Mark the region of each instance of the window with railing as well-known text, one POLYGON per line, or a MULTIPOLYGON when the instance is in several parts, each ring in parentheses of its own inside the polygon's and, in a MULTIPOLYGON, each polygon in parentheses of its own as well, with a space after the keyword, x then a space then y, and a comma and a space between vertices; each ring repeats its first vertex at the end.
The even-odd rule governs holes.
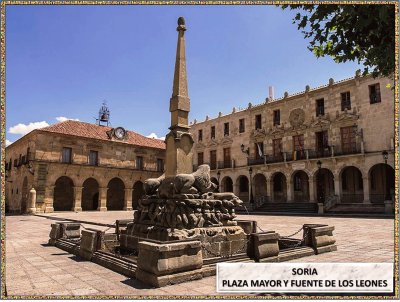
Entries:
POLYGON ((280 138, 278 139, 273 139, 273 157, 276 159, 278 159, 282 157, 282 139, 280 138))
POLYGON ((210 169, 216 169, 217 165, 217 155, 216 150, 211 150, 210 153, 210 169))
POLYGON ((245 119, 239 119, 239 133, 244 133, 245 131, 245 119))
POLYGON ((275 126, 280 125, 280 110, 278 109, 279 110, 274 110, 273 113, 273 125, 275 126))
POLYGON ((215 134, 215 126, 211 126, 211 139, 215 139, 216 135, 215 134))
POLYGON ((224 148, 223 151, 223 167, 226 168, 230 167, 231 165, 231 149, 229 148, 224 148))
POLYGON ((328 132, 326 131, 315 132, 316 138, 316 146, 317 156, 324 156, 326 152, 327 153, 328 153, 327 155, 329 155, 329 150, 327 149, 329 148, 328 141, 328 132))
POLYGON ((96 151, 90 150, 89 153, 89 165, 93 166, 97 166, 98 164, 98 151, 96 151))
POLYGON ((380 84, 379 83, 375 83, 377 84, 369 85, 369 90, 370 104, 378 103, 382 102, 381 101, 380 84))
POLYGON ((229 136, 229 122, 225 123, 224 124, 224 136, 229 136))
POLYGON ((347 92, 341 93, 341 110, 343 111, 347 109, 348 110, 352 109, 351 108, 351 102, 350 93, 348 90, 347 92))
POLYGON ((353 125, 348 127, 344 127, 340 128, 341 130, 341 135, 342 153, 344 154, 348 154, 356 152, 356 137, 353 125))
POLYGON ((202 130, 198 130, 198 140, 200 143, 203 139, 203 131, 202 130))
POLYGON ((293 160, 302 159, 306 158, 305 157, 304 140, 304 135, 295 135, 297 136, 293 136, 293 160))
POLYGON ((255 127, 256 131, 257 129, 261 129, 262 127, 262 119, 261 114, 259 114, 255 116, 255 127))
POLYGON ((71 163, 72 161, 72 148, 64 147, 63 146, 62 153, 62 163, 71 163))
POLYGON ((324 111, 324 100, 323 98, 321 99, 317 99, 316 102, 316 114, 317 118, 319 116, 324 116, 325 112, 324 111))

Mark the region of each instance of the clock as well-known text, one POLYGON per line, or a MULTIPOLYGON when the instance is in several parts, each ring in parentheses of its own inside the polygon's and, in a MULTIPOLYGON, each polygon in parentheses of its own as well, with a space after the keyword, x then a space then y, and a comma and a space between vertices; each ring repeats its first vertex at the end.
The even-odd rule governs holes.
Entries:
POLYGON ((125 129, 121 127, 118 127, 114 129, 114 135, 116 138, 121 140, 125 138, 126 134, 126 130, 125 129))

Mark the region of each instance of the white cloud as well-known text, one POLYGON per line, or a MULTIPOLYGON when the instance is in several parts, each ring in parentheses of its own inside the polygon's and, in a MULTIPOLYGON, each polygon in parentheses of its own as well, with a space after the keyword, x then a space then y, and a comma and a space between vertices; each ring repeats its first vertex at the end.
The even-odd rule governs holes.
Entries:
POLYGON ((12 142, 7 139, 6 139, 5 143, 7 147, 8 146, 13 143, 14 142, 12 142))
POLYGON ((73 119, 61 116, 59 117, 54 118, 59 122, 63 122, 68 120, 79 121, 79 119, 73 119))
POLYGON ((10 127, 8 132, 11 134, 17 134, 24 135, 35 129, 37 129, 49 126, 49 124, 45 121, 40 121, 42 122, 37 122, 29 123, 28 125, 20 123, 14 126, 10 127))
POLYGON ((152 138, 161 140, 165 140, 165 136, 163 137, 159 137, 154 133, 152 133, 149 135, 145 137, 152 138))

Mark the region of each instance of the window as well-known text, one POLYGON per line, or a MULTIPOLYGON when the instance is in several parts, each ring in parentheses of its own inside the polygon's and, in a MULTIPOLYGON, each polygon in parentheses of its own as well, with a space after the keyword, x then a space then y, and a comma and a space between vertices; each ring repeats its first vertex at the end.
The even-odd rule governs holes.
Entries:
POLYGON ((27 163, 26 156, 27 155, 23 155, 21 160, 21 164, 26 164, 27 163))
POLYGON ((198 130, 198 140, 199 142, 203 140, 203 131, 202 130, 198 130))
POLYGON ((302 177, 298 174, 297 173, 294 177, 294 191, 302 191, 301 178, 302 177))
POLYGON ((302 135, 296 135, 298 136, 293 136, 293 150, 296 151, 303 151, 304 149, 304 136, 302 135))
POLYGON ((351 108, 351 104, 350 93, 349 91, 347 92, 341 93, 341 110, 344 111, 345 109, 350 110, 351 108))
POLYGON ((217 157, 216 150, 211 150, 210 153, 210 169, 216 169, 217 163, 217 157))
POLYGON ((241 133, 245 132, 245 119, 239 119, 239 133, 241 133))
POLYGON ((342 153, 347 154, 352 153, 356 151, 356 139, 355 132, 352 125, 348 127, 342 127, 341 130, 342 153))
POLYGON ((279 110, 274 110, 273 113, 273 124, 274 126, 279 125, 280 125, 280 110, 278 109, 279 110))
POLYGON ((141 156, 137 156, 136 159, 136 169, 141 170, 143 170, 143 157, 141 156))
POLYGON ((323 98, 321 99, 316 100, 316 114, 317 118, 319 116, 323 116, 324 114, 324 100, 323 98))
POLYGON ((211 129, 211 139, 215 139, 215 126, 212 126, 211 129))
POLYGON ((326 148, 329 148, 328 141, 328 132, 326 131, 322 131, 320 132, 316 132, 316 147, 318 155, 320 155, 321 156, 326 148))
POLYGON ((159 158, 157 160, 157 172, 163 172, 164 170, 164 160, 159 158))
POLYGON ((18 165, 18 160, 16 159, 14 159, 14 167, 17 167, 18 165))
POLYGON ((19 157, 18 166, 21 166, 22 164, 22 154, 20 154, 19 157))
POLYGON ((96 166, 98 165, 98 151, 96 151, 90 150, 89 153, 89 165, 96 166))
POLYGON ((255 129, 258 130, 256 129, 261 129, 262 127, 262 121, 261 114, 257 115, 255 117, 255 129))
POLYGON ((224 168, 230 168, 231 166, 231 149, 229 148, 225 148, 224 147, 223 152, 224 168))
POLYGON ((370 100, 370 104, 378 103, 381 102, 380 87, 379 83, 377 83, 373 85, 369 85, 369 92, 370 100))
POLYGON ((280 158, 282 155, 282 139, 280 138, 278 139, 273 139, 273 156, 276 158, 280 158))
POLYGON ((229 136, 229 122, 225 123, 224 124, 224 136, 229 136))
POLYGON ((198 155, 198 166, 202 165, 203 163, 204 165, 204 154, 203 152, 199 152, 198 155))
POLYGON ((10 158, 8 166, 8 169, 11 170, 12 166, 12 159, 10 158))
POLYGON ((298 136, 293 136, 293 160, 305 159, 304 144, 304 135, 296 135, 298 136))
POLYGON ((62 163, 71 163, 71 162, 72 156, 71 158, 72 153, 72 149, 70 148, 64 147, 62 150, 62 163))
POLYGON ((256 159, 260 159, 263 158, 264 154, 264 149, 263 142, 258 142, 260 143, 255 143, 255 157, 256 159))

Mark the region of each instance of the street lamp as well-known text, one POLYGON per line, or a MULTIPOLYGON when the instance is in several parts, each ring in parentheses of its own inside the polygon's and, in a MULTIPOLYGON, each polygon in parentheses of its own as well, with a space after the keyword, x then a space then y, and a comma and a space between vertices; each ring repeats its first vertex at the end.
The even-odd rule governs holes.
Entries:
POLYGON ((221 174, 219 170, 217 173, 217 179, 218 183, 217 192, 220 192, 220 176, 221 174))
POLYGON ((382 153, 382 154, 384 161, 385 164, 384 169, 384 178, 383 176, 384 182, 384 201, 387 200, 387 196, 386 195, 387 191, 386 184, 386 169, 388 157, 388 153, 385 149, 382 153))
POLYGON ((250 204, 254 204, 253 192, 252 187, 252 175, 253 171, 251 166, 249 169, 250 183, 250 204))
POLYGON ((321 191, 323 190, 321 180, 321 169, 322 163, 319 159, 317 162, 318 170, 318 174, 317 178, 318 186, 319 190, 318 188, 319 194, 318 199, 319 203, 322 203, 323 192, 321 191))

